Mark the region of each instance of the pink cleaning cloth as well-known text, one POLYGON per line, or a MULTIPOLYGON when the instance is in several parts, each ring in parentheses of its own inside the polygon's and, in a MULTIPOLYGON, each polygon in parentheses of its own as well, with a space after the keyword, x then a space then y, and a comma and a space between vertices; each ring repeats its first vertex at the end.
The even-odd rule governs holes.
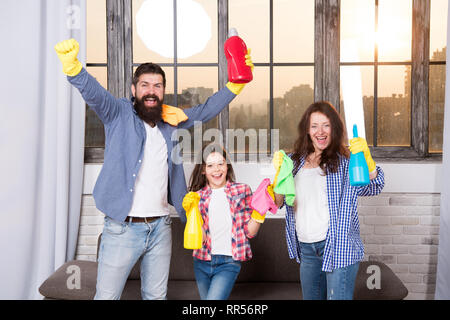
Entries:
POLYGON ((253 194, 251 202, 251 207, 255 210, 262 215, 266 214, 268 210, 274 214, 277 212, 278 208, 274 202, 267 189, 270 184, 270 179, 266 178, 261 183, 253 194))

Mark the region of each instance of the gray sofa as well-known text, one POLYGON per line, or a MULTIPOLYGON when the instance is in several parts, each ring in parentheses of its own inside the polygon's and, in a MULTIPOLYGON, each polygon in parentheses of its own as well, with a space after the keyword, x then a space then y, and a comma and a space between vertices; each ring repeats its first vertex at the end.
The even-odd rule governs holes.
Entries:
MULTIPOLYGON (((285 236, 285 224, 284 219, 266 219, 257 236, 250 240, 253 253, 253 259, 242 264, 241 272, 230 296, 230 300, 298 300, 302 299, 301 289, 299 277, 299 266, 295 260, 289 259, 287 251, 285 236)), ((95 294, 97 263, 90 261, 73 260, 66 263, 53 273, 39 288, 39 292, 47 299, 88 300, 93 298, 95 294), (71 273, 67 271, 70 266, 79 266, 81 280, 79 289, 67 284, 71 273)), ((391 300, 399 300, 407 297, 408 291, 401 281, 388 266, 381 262, 370 261, 361 263, 357 277, 354 299, 361 300, 376 300, 380 299, 391 300), (372 283, 374 265, 381 276, 379 288, 370 289, 368 285, 372 283)), ((173 245, 167 297, 168 300, 198 300, 199 296, 193 271, 192 250, 183 249, 183 236, 184 226, 178 218, 172 218, 173 245)), ((122 300, 141 299, 140 292, 139 261, 130 274, 122 295, 122 300)))

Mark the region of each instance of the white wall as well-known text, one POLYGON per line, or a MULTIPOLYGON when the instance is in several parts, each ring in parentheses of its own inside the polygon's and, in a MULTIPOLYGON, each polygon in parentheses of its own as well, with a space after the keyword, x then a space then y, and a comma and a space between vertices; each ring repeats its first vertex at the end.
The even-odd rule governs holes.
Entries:
MULTIPOLYGON (((379 162, 378 164, 384 169, 386 184, 382 192, 397 193, 440 193, 442 184, 441 178, 442 176, 442 163, 429 161, 413 161, 409 162, 391 162, 387 163, 379 162)), ((235 172, 237 181, 249 184, 254 191, 263 178, 267 177, 272 179, 275 173, 271 163, 233 163, 233 167, 235 172)), ((84 181, 83 194, 92 194, 95 183, 103 164, 86 164, 84 172, 84 181)), ((188 181, 194 166, 192 163, 184 163, 186 181, 188 181)))

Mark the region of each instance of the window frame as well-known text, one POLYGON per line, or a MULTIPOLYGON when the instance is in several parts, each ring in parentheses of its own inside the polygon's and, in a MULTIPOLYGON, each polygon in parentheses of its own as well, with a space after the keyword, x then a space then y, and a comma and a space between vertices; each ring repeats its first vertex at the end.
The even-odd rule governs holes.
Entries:
MULTIPOLYGON (((430 0, 413 0, 412 27, 411 86, 411 147, 370 147, 373 157, 384 161, 421 160, 442 161, 442 153, 429 153, 428 148, 429 140, 428 105, 429 93, 429 66, 446 63, 430 61, 429 51, 430 39, 430 0)), ((340 111, 340 67, 347 64, 340 62, 340 0, 315 0, 314 57, 314 101, 325 100, 330 101, 340 111)), ((106 0, 107 20, 107 62, 108 90, 116 97, 131 97, 131 85, 133 70, 132 5, 132 0, 106 0)), ((228 0, 218 0, 218 64, 214 63, 201 64, 177 63, 176 56, 173 64, 161 64, 161 66, 174 66, 174 76, 177 76, 176 66, 218 66, 218 87, 223 88, 227 82, 227 62, 222 48, 228 36, 228 0)), ((262 66, 270 66, 270 129, 273 129, 273 66, 299 66, 312 64, 292 63, 273 63, 273 0, 270 0, 270 63, 255 63, 255 67, 262 66)), ((85 147, 85 163, 103 163, 104 157, 104 148, 85 147)), ((218 115, 218 125, 225 139, 225 132, 229 125, 229 108, 228 106, 218 115)), ((385 62, 374 62, 375 66, 389 64, 385 62)), ((176 51, 176 19, 174 19, 175 27, 175 53, 176 51)), ((86 66, 91 67, 105 65, 93 63, 86 66)), ((173 91, 177 94, 177 80, 173 91)), ((174 0, 174 8, 176 16, 176 0, 174 0)), ((409 64, 402 61, 401 65, 409 64)), ((270 138, 272 152, 273 144, 270 138)))

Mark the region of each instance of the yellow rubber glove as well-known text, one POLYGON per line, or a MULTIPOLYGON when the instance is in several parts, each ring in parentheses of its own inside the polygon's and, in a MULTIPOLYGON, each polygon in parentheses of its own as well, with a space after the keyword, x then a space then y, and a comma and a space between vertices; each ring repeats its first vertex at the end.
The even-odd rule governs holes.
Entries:
POLYGON ((349 148, 351 152, 351 153, 355 154, 359 152, 363 152, 368 166, 369 173, 373 173, 376 169, 376 164, 372 158, 369 148, 365 139, 361 137, 357 137, 350 140, 350 144, 349 148))
POLYGON ((63 65, 63 73, 69 76, 75 76, 81 72, 82 68, 82 64, 77 58, 79 50, 79 43, 74 39, 69 39, 71 40, 66 40, 56 44, 54 48, 57 54, 63 65))
POLYGON ((254 210, 253 211, 251 217, 254 220, 259 223, 264 223, 265 217, 265 215, 261 215, 258 211, 254 210))
MULTIPOLYGON (((245 87, 246 83, 236 83, 228 82, 226 85, 227 88, 232 92, 237 95, 241 92, 244 87, 245 87)), ((254 66, 252 62, 250 54, 251 50, 249 48, 245 57, 245 61, 247 66, 251 67, 252 73, 254 69, 254 66)))
MULTIPOLYGON (((253 211, 251 217, 254 220, 260 223, 264 223, 265 217, 267 215, 261 215, 258 211, 254 210, 253 211)), ((274 196, 273 185, 271 184, 267 186, 267 190, 273 201, 275 199, 274 196)))
POLYGON ((280 151, 276 151, 278 152, 275 152, 272 160, 272 163, 276 171, 276 174, 272 185, 276 187, 278 175, 280 171, 281 166, 283 162, 284 156, 280 151))
POLYGON ((193 205, 199 206, 198 205, 200 199, 200 195, 196 192, 188 192, 183 199, 182 204, 182 206, 185 210, 188 215, 189 208, 190 209, 193 205))

